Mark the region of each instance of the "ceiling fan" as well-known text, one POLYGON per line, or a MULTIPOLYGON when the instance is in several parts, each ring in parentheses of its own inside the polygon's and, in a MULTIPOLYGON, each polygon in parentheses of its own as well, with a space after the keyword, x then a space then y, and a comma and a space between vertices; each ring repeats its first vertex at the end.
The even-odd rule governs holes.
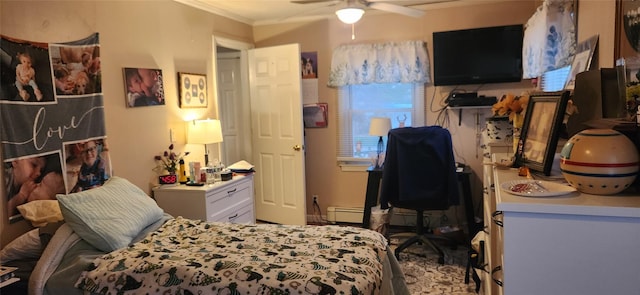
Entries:
POLYGON ((314 3, 329 2, 328 6, 333 6, 341 2, 346 2, 346 8, 343 8, 336 11, 338 18, 343 22, 347 24, 353 24, 360 20, 360 19, 364 13, 364 8, 368 8, 405 15, 413 17, 420 17, 424 15, 424 11, 409 7, 396 4, 388 3, 391 0, 292 0, 291 3, 302 4, 310 4, 314 3))

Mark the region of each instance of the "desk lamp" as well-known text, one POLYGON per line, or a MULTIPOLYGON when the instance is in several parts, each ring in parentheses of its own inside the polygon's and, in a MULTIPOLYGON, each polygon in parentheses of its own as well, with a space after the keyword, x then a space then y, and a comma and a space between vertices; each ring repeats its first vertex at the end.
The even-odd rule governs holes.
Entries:
POLYGON ((205 150, 205 167, 208 167, 209 163, 207 144, 223 142, 222 130, 221 129, 221 124, 219 120, 205 119, 207 120, 194 120, 188 123, 188 127, 187 142, 190 144, 204 144, 205 150))
POLYGON ((386 136, 391 128, 391 123, 390 118, 384 117, 372 117, 370 124, 369 135, 379 136, 377 147, 377 157, 375 167, 375 169, 380 169, 383 167, 380 163, 380 155, 383 149, 383 136, 386 136))

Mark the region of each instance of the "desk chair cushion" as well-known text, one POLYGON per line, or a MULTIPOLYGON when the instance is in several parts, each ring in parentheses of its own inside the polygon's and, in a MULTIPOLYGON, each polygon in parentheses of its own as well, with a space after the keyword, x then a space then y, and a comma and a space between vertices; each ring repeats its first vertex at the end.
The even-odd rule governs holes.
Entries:
POLYGON ((451 136, 448 130, 438 126, 427 126, 423 127, 408 127, 389 130, 385 161, 383 169, 383 174, 380 197, 381 209, 389 209, 389 204, 399 208, 427 210, 445 210, 450 206, 459 204, 458 184, 451 140, 451 136))

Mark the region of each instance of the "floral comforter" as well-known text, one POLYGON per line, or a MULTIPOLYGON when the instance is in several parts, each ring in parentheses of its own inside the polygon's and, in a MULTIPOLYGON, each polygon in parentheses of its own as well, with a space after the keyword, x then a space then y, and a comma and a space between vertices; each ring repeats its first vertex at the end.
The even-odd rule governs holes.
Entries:
POLYGON ((178 217, 169 221, 141 241, 96 259, 77 281, 75 286, 91 293, 112 294, 379 294, 383 270, 381 260, 385 257, 386 239, 380 234, 374 231, 353 227, 327 226, 295 226, 266 224, 250 225, 207 222, 178 217))

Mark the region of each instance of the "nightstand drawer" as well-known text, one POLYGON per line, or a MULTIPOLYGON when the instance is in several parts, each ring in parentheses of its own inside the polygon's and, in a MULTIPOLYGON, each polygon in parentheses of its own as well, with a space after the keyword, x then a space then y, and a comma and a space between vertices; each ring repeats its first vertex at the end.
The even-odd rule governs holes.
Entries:
POLYGON ((219 182, 212 184, 201 186, 197 186, 175 185, 158 187, 154 189, 154 196, 159 206, 167 213, 175 217, 182 216, 186 218, 210 221, 219 221, 239 223, 255 223, 254 202, 253 175, 246 175, 242 176, 234 176, 232 180, 219 182))
POLYGON ((244 223, 249 224, 254 223, 253 210, 253 203, 249 200, 245 200, 240 203, 232 207, 222 211, 214 215, 209 218, 210 221, 224 222, 237 223, 244 223))
POLYGON ((248 201, 251 202, 252 198, 251 183, 247 181, 234 186, 213 191, 206 194, 206 212, 218 212, 223 209, 233 207, 237 204, 248 201))

